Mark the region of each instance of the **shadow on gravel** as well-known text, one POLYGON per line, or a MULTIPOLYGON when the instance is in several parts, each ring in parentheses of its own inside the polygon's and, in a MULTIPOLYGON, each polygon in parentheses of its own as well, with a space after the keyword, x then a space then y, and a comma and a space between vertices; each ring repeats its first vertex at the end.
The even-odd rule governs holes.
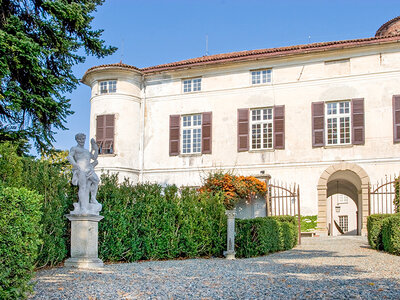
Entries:
MULTIPOLYGON (((337 252, 321 250, 304 250, 294 249, 292 250, 284 253, 281 258, 279 255, 269 256, 274 258, 275 259, 306 259, 310 258, 327 257, 344 257, 344 255, 338 255, 339 253, 337 252)), ((345 255, 345 257, 367 257, 364 255, 345 255)))

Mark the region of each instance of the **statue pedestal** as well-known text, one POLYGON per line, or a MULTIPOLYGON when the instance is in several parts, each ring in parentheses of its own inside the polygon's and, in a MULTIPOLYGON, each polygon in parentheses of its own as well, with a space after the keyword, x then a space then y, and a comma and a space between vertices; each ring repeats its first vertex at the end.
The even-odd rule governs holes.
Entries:
POLYGON ((83 268, 94 269, 103 267, 103 262, 98 257, 98 222, 104 217, 99 215, 83 214, 79 215, 75 214, 69 214, 65 216, 71 221, 71 257, 65 261, 64 266, 69 267, 83 268))
POLYGON ((226 210, 225 213, 227 216, 227 251, 223 251, 225 252, 223 253, 226 258, 226 259, 231 260, 235 259, 235 250, 234 252, 235 244, 235 217, 236 213, 235 209, 231 210, 226 210))

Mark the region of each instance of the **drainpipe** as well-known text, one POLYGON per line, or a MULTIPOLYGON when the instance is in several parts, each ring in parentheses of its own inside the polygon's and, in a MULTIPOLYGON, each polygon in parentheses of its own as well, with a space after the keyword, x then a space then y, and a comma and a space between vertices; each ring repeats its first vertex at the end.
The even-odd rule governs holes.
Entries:
POLYGON ((141 81, 142 96, 141 107, 141 114, 140 135, 140 139, 139 160, 139 183, 142 183, 144 175, 143 176, 144 166, 144 158, 145 126, 145 122, 146 100, 146 89, 145 76, 146 75, 142 74, 141 81))

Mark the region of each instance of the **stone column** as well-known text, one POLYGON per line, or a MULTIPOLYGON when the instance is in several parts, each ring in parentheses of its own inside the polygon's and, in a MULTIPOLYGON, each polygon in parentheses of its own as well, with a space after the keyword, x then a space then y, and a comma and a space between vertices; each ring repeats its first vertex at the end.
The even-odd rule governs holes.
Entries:
POLYGON ((227 221, 227 251, 224 252, 225 258, 231 260, 235 259, 235 253, 234 249, 235 245, 235 217, 236 213, 235 209, 231 210, 226 210, 225 214, 226 214, 228 218, 227 221))
POLYGON ((84 214, 69 214, 65 216, 71 221, 71 258, 67 259, 64 264, 67 267, 85 268, 94 269, 103 267, 103 262, 98 257, 98 222, 104 217, 99 215, 84 214))

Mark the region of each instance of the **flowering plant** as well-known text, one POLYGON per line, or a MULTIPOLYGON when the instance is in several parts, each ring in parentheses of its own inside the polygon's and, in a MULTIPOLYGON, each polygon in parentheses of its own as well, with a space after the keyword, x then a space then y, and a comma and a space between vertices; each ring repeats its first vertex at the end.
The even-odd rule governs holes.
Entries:
POLYGON ((219 173, 210 174, 204 181, 204 185, 200 188, 200 192, 204 192, 206 191, 214 193, 221 192, 224 196, 224 204, 227 209, 233 209, 238 201, 241 199, 247 199, 255 195, 260 195, 264 196, 267 190, 266 183, 252 176, 237 176, 226 173, 217 172, 219 173))

